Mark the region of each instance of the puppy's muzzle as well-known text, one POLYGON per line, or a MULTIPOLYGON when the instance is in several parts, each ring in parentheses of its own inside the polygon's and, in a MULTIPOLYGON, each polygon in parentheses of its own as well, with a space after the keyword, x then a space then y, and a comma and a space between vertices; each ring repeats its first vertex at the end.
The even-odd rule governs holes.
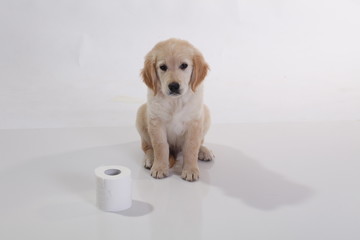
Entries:
POLYGON ((180 84, 176 82, 173 82, 168 85, 169 90, 169 94, 172 95, 179 95, 181 94, 180 89, 180 84))

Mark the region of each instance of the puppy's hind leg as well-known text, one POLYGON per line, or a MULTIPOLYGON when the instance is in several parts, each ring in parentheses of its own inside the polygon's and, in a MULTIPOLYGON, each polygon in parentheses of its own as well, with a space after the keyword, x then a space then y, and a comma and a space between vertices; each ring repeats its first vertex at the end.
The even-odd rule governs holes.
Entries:
POLYGON ((144 159, 144 167, 147 169, 151 169, 152 166, 154 162, 154 152, 152 146, 144 141, 143 139, 142 142, 142 148, 145 154, 144 159))
POLYGON ((215 156, 212 152, 211 150, 210 150, 206 147, 202 145, 202 147, 201 145, 199 151, 198 155, 198 159, 202 161, 210 161, 214 159, 215 157, 215 156))
POLYGON ((144 159, 144 167, 150 170, 152 166, 154 161, 154 151, 152 146, 150 137, 148 132, 147 119, 147 106, 148 105, 144 104, 138 109, 136 121, 136 126, 139 133, 141 137, 141 142, 142 150, 143 150, 145 154, 144 159))

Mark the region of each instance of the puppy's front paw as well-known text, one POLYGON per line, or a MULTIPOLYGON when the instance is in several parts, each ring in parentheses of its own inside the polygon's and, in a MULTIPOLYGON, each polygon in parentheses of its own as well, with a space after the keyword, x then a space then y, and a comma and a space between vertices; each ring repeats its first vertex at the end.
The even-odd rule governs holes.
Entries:
POLYGON ((169 169, 166 167, 157 167, 153 166, 151 169, 151 176, 157 179, 161 179, 167 177, 169 174, 169 169))
POLYGON ((185 180, 190 182, 197 181, 199 178, 199 169, 197 168, 193 168, 191 169, 184 169, 182 172, 182 173, 181 177, 185 180))

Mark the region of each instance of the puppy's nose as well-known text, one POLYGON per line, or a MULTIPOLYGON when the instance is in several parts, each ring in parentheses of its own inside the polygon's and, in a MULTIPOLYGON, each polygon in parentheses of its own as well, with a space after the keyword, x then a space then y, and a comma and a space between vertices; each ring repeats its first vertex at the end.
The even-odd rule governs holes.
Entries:
POLYGON ((176 82, 173 82, 169 84, 168 87, 171 93, 179 94, 180 84, 176 82))

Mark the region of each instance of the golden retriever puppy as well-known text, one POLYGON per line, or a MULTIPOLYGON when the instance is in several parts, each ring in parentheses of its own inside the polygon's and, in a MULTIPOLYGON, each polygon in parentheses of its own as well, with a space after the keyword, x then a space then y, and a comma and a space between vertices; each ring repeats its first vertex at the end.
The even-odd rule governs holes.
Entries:
POLYGON ((147 103, 141 106, 138 111, 136 125, 141 138, 142 148, 145 153, 145 158, 144 167, 150 169, 151 177, 158 178, 163 178, 169 175, 170 162, 176 158, 180 152, 183 157, 183 165, 181 177, 188 181, 196 181, 199 177, 199 170, 197 160, 209 161, 215 158, 211 151, 202 145, 204 141, 204 137, 210 125, 210 114, 208 109, 203 103, 203 88, 202 83, 206 75, 209 68, 201 53, 187 41, 176 39, 170 39, 159 43, 146 55, 144 66, 141 72, 142 78, 148 89, 147 103))

